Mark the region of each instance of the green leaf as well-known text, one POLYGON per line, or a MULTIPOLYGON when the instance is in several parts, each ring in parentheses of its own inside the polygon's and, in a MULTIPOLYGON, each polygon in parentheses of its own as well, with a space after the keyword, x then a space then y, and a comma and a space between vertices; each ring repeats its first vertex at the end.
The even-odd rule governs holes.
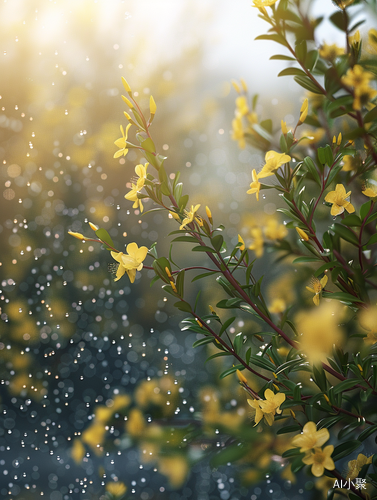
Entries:
POLYGON ((194 247, 193 246, 192 251, 199 252, 203 252, 216 253, 216 249, 215 251, 213 248, 203 245, 204 246, 199 245, 199 246, 194 247))
POLYGON ((292 264, 299 263, 313 262, 317 262, 321 261, 321 259, 314 257, 299 257, 293 260, 292 264))
POLYGON ((320 388, 322 392, 326 393, 327 389, 327 382, 326 375, 322 366, 323 365, 317 364, 319 365, 313 365, 313 378, 318 387, 320 388))
POLYGON ((175 303, 174 302, 174 307, 175 307, 180 310, 189 313, 191 313, 192 310, 190 304, 184 301, 179 301, 175 303))
POLYGON ((203 273, 196 276, 190 281, 193 282, 203 278, 217 273, 219 271, 210 271, 212 272, 203 273))
POLYGON ((110 247, 113 247, 114 249, 114 244, 109 234, 105 229, 101 228, 99 228, 99 229, 95 231, 96 236, 102 241, 110 247))
POLYGON ((161 192, 166 196, 170 196, 171 193, 167 183, 163 182, 160 185, 161 192))
POLYGON ((221 335, 233 322, 236 318, 237 317, 232 317, 225 321, 225 322, 222 326, 220 330, 219 334, 221 337, 221 335))
POLYGON ((286 426, 285 426, 277 431, 277 433, 278 435, 287 433, 301 431, 301 426, 297 424, 294 425, 286 426))
POLYGON ((364 123, 368 123, 376 120, 377 118, 377 106, 374 107, 374 108, 367 113, 366 114, 364 117, 364 123))
POLYGON ((274 55, 270 57, 270 60, 281 60, 290 61, 294 61, 296 60, 292 57, 284 55, 274 55))
POLYGON ((222 235, 217 235, 211 238, 211 242, 213 246, 216 250, 218 252, 220 251, 224 241, 224 239, 222 235))
POLYGON ((377 432, 377 424, 366 429, 362 432, 360 434, 358 437, 358 441, 362 442, 363 441, 376 432, 377 432))
POLYGON ((372 235, 368 242, 365 246, 367 246, 372 245, 377 243, 377 233, 376 233, 372 235))
POLYGON ((207 337, 200 339, 194 342, 192 347, 194 348, 214 342, 214 338, 211 336, 207 336, 207 337))
POLYGON ((305 76, 306 77, 296 76, 295 75, 294 79, 299 85, 305 89, 317 94, 322 94, 322 91, 311 81, 309 77, 305 76))
POLYGON ((176 278, 176 287, 179 295, 182 296, 183 296, 184 292, 184 281, 185 271, 183 270, 181 270, 178 274, 176 278))
POLYGON ((247 453, 250 451, 250 444, 246 442, 247 443, 242 443, 236 442, 238 443, 233 443, 227 446, 213 457, 210 461, 210 467, 218 467, 226 464, 230 461, 232 463, 240 459, 247 453))
POLYGON ((363 220, 367 215, 370 210, 372 202, 373 201, 369 200, 367 202, 363 204, 360 208, 360 218, 363 220))
POLYGON ((335 26, 339 29, 344 32, 347 31, 348 25, 348 16, 346 10, 342 10, 342 11, 338 10, 330 16, 330 20, 334 26, 335 26))
POLYGON ((355 386, 358 384, 358 380, 354 379, 347 379, 349 380, 345 380, 336 385, 333 389, 334 394, 338 394, 355 386))
MULTIPOLYGON (((151 153, 155 153, 156 151, 155 145, 153 141, 150 137, 149 137, 144 140, 139 140, 142 147, 144 149, 148 152, 151 153)), ((139 135, 138 133, 137 135, 139 135)))
POLYGON ((239 354, 241 350, 243 343, 243 337, 242 331, 235 336, 233 343, 236 354, 239 354))
POLYGON ((345 292, 337 292, 333 293, 327 292, 322 292, 323 299, 324 298, 329 298, 334 300, 338 300, 345 303, 349 302, 353 303, 354 302, 361 302, 360 298, 354 296, 345 292))
POLYGON ((220 374, 219 378, 222 379, 233 373, 234 373, 238 370, 243 370, 244 368, 245 367, 241 364, 238 364, 226 370, 220 374))
POLYGON ((332 456, 332 460, 333 458, 334 462, 343 458, 349 455, 361 446, 361 444, 359 440, 352 440, 341 444, 337 446, 334 450, 332 456))
POLYGON ((306 167, 308 171, 313 177, 316 183, 320 186, 321 186, 321 182, 316 165, 315 164, 311 158, 307 156, 307 157, 304 158, 303 162, 306 167))
POLYGON ((358 246, 359 242, 357 236, 349 229, 340 224, 336 223, 335 223, 330 226, 330 228, 335 234, 339 235, 342 239, 347 241, 356 246, 358 246))
POLYGON ((195 237, 191 236, 180 236, 171 241, 173 242, 171 243, 176 242, 184 242, 197 243, 198 241, 195 237))
POLYGON ((272 35, 260 35, 255 38, 255 40, 266 40, 273 41, 282 45, 287 46, 287 42, 286 41, 282 35, 274 34, 270 34, 272 35))
POLYGON ((251 354, 251 348, 250 346, 246 353, 245 360, 247 362, 245 363, 249 365, 251 354))
POLYGON ((355 214, 351 214, 346 216, 341 220, 341 224, 351 227, 360 227, 362 224, 362 222, 360 218, 355 214))
POLYGON ((306 77, 306 75, 304 71, 298 68, 293 68, 287 68, 283 70, 277 75, 278 77, 285 76, 302 76, 306 77))
POLYGON ((257 124, 253 124, 252 127, 253 130, 264 139, 269 142, 271 142, 273 138, 270 133, 269 133, 261 126, 257 124))
POLYGON ((207 363, 209 361, 218 357, 229 356, 232 354, 228 352, 221 352, 212 355, 206 359, 205 363, 207 363))
POLYGON ((296 457, 300 454, 303 458, 305 455, 305 454, 300 452, 300 448, 294 448, 292 449, 287 450, 282 454, 282 458, 289 458, 296 457))

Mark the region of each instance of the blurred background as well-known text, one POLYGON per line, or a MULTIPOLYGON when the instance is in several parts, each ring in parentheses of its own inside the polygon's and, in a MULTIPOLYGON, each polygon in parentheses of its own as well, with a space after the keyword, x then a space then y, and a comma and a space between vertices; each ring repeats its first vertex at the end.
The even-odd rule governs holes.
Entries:
MULTIPOLYGON (((239 232, 247 239, 255 220, 275 215, 277 199, 267 191, 259 203, 246 194, 253 169, 263 165, 263 156, 249 148, 240 150, 230 135, 236 95, 230 80, 244 78, 251 94, 261 94, 256 110, 259 116, 275 116, 293 125, 303 95, 292 80, 275 78, 284 65, 267 59, 276 52, 273 43, 253 40, 266 29, 248 0, 238 0, 236 6, 213 0, 56 0, 4 0, 0 7, 1 44, 0 147, 1 212, 0 221, 1 255, 0 326, 0 492, 1 498, 24 499, 44 497, 52 500, 97 499, 104 494, 107 482, 121 480, 127 485, 130 498, 178 500, 182 498, 235 500, 241 498, 302 498, 303 491, 286 478, 275 484, 265 477, 273 450, 268 439, 257 452, 261 467, 212 467, 203 459, 207 447, 219 446, 218 430, 190 449, 189 461, 184 454, 170 463, 170 453, 156 461, 146 459, 147 447, 139 444, 144 420, 160 421, 165 433, 168 423, 181 419, 181 426, 206 420, 215 427, 222 411, 222 424, 250 427, 243 396, 235 381, 217 382, 223 366, 216 362, 202 365, 208 351, 191 348, 197 336, 179 330, 180 317, 158 285, 148 286, 153 272, 144 270, 131 287, 127 277, 114 284, 109 255, 96 244, 82 243, 66 234, 70 230, 92 236, 88 221, 107 229, 120 250, 131 240, 148 247, 155 242, 160 256, 169 252, 168 232, 178 228, 162 212, 140 215, 123 197, 140 157, 132 150, 125 159, 113 159, 120 123, 124 125, 121 75, 128 80, 141 106, 146 110, 152 93, 158 108, 151 132, 159 150, 169 158, 165 163, 168 173, 180 171, 191 204, 210 205, 216 224, 225 224, 227 240, 235 245, 239 232), (98 420, 99 408, 110 410, 106 418, 114 421, 96 434, 92 421, 98 420), (134 425, 126 426, 132 413, 134 425), (298 99, 287 98, 295 90, 298 99), (102 442, 100 451, 92 444, 102 442)), ((216 288, 203 288, 202 304, 218 301, 216 288)), ((316 11, 334 10, 330 2, 315 2, 316 11)), ((182 263, 193 257, 178 253, 172 256, 182 263)), ((260 276, 269 259, 263 255, 260 276)), ((336 42, 336 33, 329 33, 328 42, 336 42)), ((187 291, 194 298, 198 285, 187 291)), ((247 330, 248 325, 241 321, 238 326, 247 330)))

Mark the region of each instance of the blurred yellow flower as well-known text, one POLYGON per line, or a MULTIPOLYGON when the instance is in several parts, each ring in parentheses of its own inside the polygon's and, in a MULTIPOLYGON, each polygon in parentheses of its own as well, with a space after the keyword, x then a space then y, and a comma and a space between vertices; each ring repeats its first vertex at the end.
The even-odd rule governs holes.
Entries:
POLYGON ((178 488, 182 486, 185 481, 187 476, 189 472, 189 466, 187 461, 185 457, 181 455, 177 455, 173 456, 169 456, 159 457, 158 462, 158 468, 159 472, 167 477, 170 484, 172 488, 178 488))
POLYGON ((194 220, 200 224, 200 222, 197 216, 196 215, 197 210, 199 209, 201 205, 199 204, 195 205, 195 208, 192 204, 190 212, 185 210, 185 214, 186 216, 182 223, 180 227, 180 231, 181 230, 188 224, 192 223, 194 220))
POLYGON ((326 43, 324 43, 319 50, 319 55, 324 59, 330 60, 331 61, 336 58, 336 57, 344 54, 345 53, 344 48, 339 47, 335 44, 330 45, 326 43))
POLYGON ((368 34, 368 38, 367 51, 372 54, 377 54, 377 30, 373 28, 369 30, 368 34))
POLYGON ((282 410, 278 407, 284 402, 286 398, 285 394, 281 393, 274 394, 273 390, 267 389, 264 394, 265 400, 256 400, 248 399, 247 401, 250 406, 255 410, 255 426, 264 418, 268 425, 272 425, 274 421, 275 414, 281 414, 282 410))
POLYGON ((243 125, 241 117, 237 117, 232 120, 232 134, 231 138, 234 140, 238 141, 238 145, 240 149, 244 149, 246 145, 244 131, 243 125))
POLYGON ((342 170, 345 171, 352 171, 357 169, 357 162, 355 158, 349 155, 345 155, 343 158, 343 166, 342 170))
POLYGON ((255 227, 251 229, 251 235, 253 239, 253 242, 249 247, 250 250, 254 250, 256 257, 260 257, 263 255, 264 247, 264 242, 262 229, 259 227, 255 227))
POLYGON ((258 179, 267 177, 273 175, 274 171, 275 171, 283 165, 291 160, 290 156, 283 153, 278 153, 272 150, 271 150, 266 153, 265 158, 265 162, 266 162, 261 171, 258 175, 258 179))
POLYGON ((254 5, 252 6, 259 8, 261 8, 274 5, 277 1, 278 0, 253 0, 254 5))
POLYGON ((98 422, 93 422, 82 434, 82 441, 88 445, 94 450, 97 455, 99 455, 103 452, 100 448, 104 441, 106 432, 105 424, 98 422))
POLYGON ((115 281, 118 281, 126 272, 132 284, 135 281, 136 271, 140 271, 143 267, 143 262, 146 257, 148 252, 148 248, 144 246, 140 247, 140 249, 135 242, 129 243, 126 248, 127 254, 120 252, 111 252, 111 255, 119 264, 116 274, 116 278, 115 281))
POLYGON ((347 73, 342 77, 342 81, 344 84, 354 88, 354 96, 353 109, 359 110, 368 103, 372 99, 377 95, 377 91, 369 86, 369 82, 373 77, 372 73, 363 69, 361 65, 356 65, 352 68, 348 69, 347 73))
POLYGON ((332 452, 333 454, 334 446, 332 445, 328 445, 323 449, 319 448, 315 448, 314 452, 310 452, 302 459, 303 463, 308 465, 312 465, 311 470, 312 474, 316 477, 321 477, 324 473, 325 469, 330 470, 335 470, 335 465, 331 457, 332 452))
POLYGON ((347 192, 342 184, 337 184, 335 190, 328 193, 325 198, 325 201, 332 204, 331 211, 331 215, 336 216, 342 214, 345 208, 349 214, 355 212, 355 209, 348 199, 351 194, 351 191, 347 192))
POLYGON ((353 34, 355 35, 350 35, 348 38, 349 45, 352 46, 357 47, 360 43, 361 39, 359 30, 358 30, 353 34))
POLYGON ((346 478, 348 481, 348 479, 352 480, 356 478, 364 465, 372 463, 373 455, 367 458, 364 454, 359 454, 356 460, 352 460, 348 462, 348 470, 346 478))
POLYGON ((126 485, 122 482, 109 482, 111 483, 107 483, 105 488, 107 492, 117 499, 119 499, 126 493, 127 489, 126 485))
POLYGON ((246 96, 242 95, 236 98, 236 116, 241 117, 247 115, 249 112, 249 108, 247 102, 246 96))
POLYGON ((80 439, 76 438, 73 443, 73 445, 71 451, 71 455, 76 464, 80 464, 85 455, 85 448, 80 439))
POLYGON ((338 302, 331 301, 322 304, 317 308, 307 311, 300 312, 295 318, 297 330, 301 336, 299 340, 301 349, 307 357, 310 363, 314 364, 326 360, 328 356, 331 356, 334 344, 340 345, 343 338, 343 331, 339 325, 342 312, 341 307, 338 302))
POLYGON ((317 431, 315 422, 310 421, 305 424, 303 428, 303 432, 292 439, 292 446, 300 448, 300 452, 305 452, 309 451, 314 448, 322 447, 322 446, 330 437, 328 429, 324 428, 317 431))
POLYGON ((325 130, 322 128, 318 128, 314 130, 307 130, 309 129, 302 130, 300 139, 299 140, 301 145, 305 145, 306 146, 308 145, 317 143, 321 141, 325 134, 325 130))
POLYGON ((126 431, 133 437, 140 437, 145 433, 146 422, 144 418, 143 414, 139 408, 132 408, 129 413, 128 419, 126 423, 126 431))
POLYGON ((279 224, 278 220, 274 218, 270 218, 267 222, 264 228, 264 234, 267 239, 274 240, 280 240, 287 236, 288 232, 287 227, 283 224, 279 224))
POLYGON ((126 156, 128 152, 127 144, 128 132, 128 131, 131 126, 130 122, 126 127, 126 131, 125 133, 121 124, 120 129, 122 134, 122 138, 116 140, 114 143, 118 148, 122 148, 115 153, 113 157, 117 158, 121 156, 126 156))
POLYGON ((364 337, 364 342, 368 345, 374 345, 377 341, 377 324, 376 320, 377 316, 377 305, 373 305, 361 311, 358 318, 360 324, 362 328, 368 331, 367 337, 364 337))
POLYGON ((254 182, 250 183, 250 188, 247 192, 247 194, 256 194, 256 198, 258 202, 259 200, 259 192, 261 187, 261 183, 259 183, 258 178, 258 176, 255 169, 253 169, 252 173, 252 177, 253 181, 254 182))
POLYGON ((286 304, 284 300, 280 298, 275 298, 272 302, 270 307, 269 308, 270 313, 277 314, 284 312, 286 308, 286 304))
POLYGON ((313 277, 311 281, 311 283, 312 287, 306 287, 306 289, 312 293, 314 293, 313 301, 316 306, 319 306, 320 299, 320 295, 322 291, 326 285, 328 280, 328 278, 325 274, 320 280, 317 278, 313 277))

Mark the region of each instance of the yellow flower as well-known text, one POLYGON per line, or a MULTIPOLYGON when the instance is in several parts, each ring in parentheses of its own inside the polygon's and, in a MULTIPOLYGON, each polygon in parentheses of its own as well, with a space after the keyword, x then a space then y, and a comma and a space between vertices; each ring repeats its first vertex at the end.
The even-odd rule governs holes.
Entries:
POLYGON ((371 72, 365 71, 360 65, 356 65, 352 67, 354 68, 349 68, 346 74, 342 78, 343 83, 348 86, 356 88, 362 86, 367 85, 373 76, 371 72))
POLYGON ((278 0, 253 0, 254 5, 252 6, 259 8, 263 8, 265 7, 274 5, 277 1, 278 0))
POLYGON ((359 454, 356 460, 352 460, 348 462, 348 472, 346 477, 347 481, 348 479, 352 480, 356 478, 364 465, 372 463, 373 455, 368 458, 364 455, 363 454, 359 454))
POLYGON ((140 206, 140 211, 143 212, 143 207, 142 200, 138 196, 138 194, 144 186, 147 174, 147 169, 149 162, 144 165, 140 164, 135 167, 135 172, 138 177, 136 181, 136 184, 132 183, 131 189, 125 196, 126 200, 134 201, 133 208, 136 208, 140 206))
POLYGON ((237 117, 241 117, 247 115, 249 112, 249 108, 247 102, 246 96, 242 95, 236 98, 236 115, 237 117))
POLYGON ((242 244, 239 246, 239 250, 242 252, 244 249, 245 251, 245 244, 243 239, 238 233, 238 242, 242 244))
POLYGON ((331 215, 335 216, 343 213, 345 208, 349 214, 355 212, 355 208, 353 206, 347 199, 351 195, 351 191, 347 192, 342 184, 337 184, 335 190, 328 193, 325 198, 325 201, 332 204, 331 211, 331 215))
POLYGON ((362 85, 362 86, 355 88, 354 92, 355 98, 353 104, 353 109, 358 110, 362 109, 363 106, 367 106, 373 98, 375 98, 377 94, 377 91, 369 86, 370 85, 362 85))
POLYGON ((289 132, 288 131, 287 125, 285 121, 281 120, 281 128, 283 135, 285 135, 289 132))
POLYGON ((188 463, 185 457, 181 455, 176 455, 174 456, 161 456, 158 460, 157 467, 160 473, 166 476, 172 488, 180 488, 184 483, 190 470, 188 463))
POLYGON ((145 432, 146 422, 142 413, 139 408, 132 408, 129 414, 128 419, 126 423, 126 429, 129 434, 133 437, 141 437, 145 432))
POLYGON ((359 29, 357 30, 354 35, 352 35, 348 37, 348 41, 350 46, 354 46, 356 49, 360 44, 360 39, 361 41, 359 29))
POLYGON ((275 219, 269 219, 267 222, 266 226, 264 228, 264 234, 267 239, 274 240, 280 240, 287 236, 288 232, 286 226, 283 224, 279 224, 279 222, 275 219))
POLYGON ((270 313, 277 314, 284 312, 286 308, 286 304, 284 300, 280 298, 275 298, 272 302, 270 307, 269 308, 270 313))
POLYGON ((80 233, 69 231, 68 230, 68 234, 80 240, 86 240, 86 238, 80 233))
POLYGON ((345 155, 343 158, 343 166, 342 170, 345 171, 352 171, 357 169, 357 162, 355 158, 349 155, 345 155))
POLYGON ((308 145, 317 143, 321 141, 325 134, 325 130, 322 128, 318 128, 315 130, 307 130, 307 129, 302 131, 301 136, 299 140, 301 145, 308 145))
POLYGON ((153 96, 150 96, 150 114, 153 115, 156 113, 156 104, 154 100, 153 96))
POLYGON ((253 239, 253 242, 249 247, 250 250, 254 250, 256 257, 260 257, 263 255, 264 247, 264 242, 262 229, 259 227, 255 227, 251 229, 251 235, 253 239))
POLYGON ((302 462, 308 465, 312 465, 311 470, 312 474, 316 477, 321 477, 324 473, 324 469, 330 470, 334 470, 335 466, 334 462, 331 457, 332 452, 333 454, 334 446, 332 445, 328 445, 323 449, 319 448, 315 448, 313 452, 308 453, 303 459, 302 462))
POLYGON ((264 418, 268 425, 272 425, 274 421, 274 414, 282 414, 282 410, 278 407, 284 402, 286 398, 285 394, 281 393, 274 394, 273 390, 267 389, 264 394, 265 400, 255 400, 247 399, 248 403, 255 411, 255 426, 264 418))
POLYGON ((377 197, 377 186, 368 182, 367 182, 362 192, 365 196, 367 196, 371 198, 373 198, 377 197))
POLYGON ((342 307, 337 301, 330 301, 322 304, 317 308, 307 311, 303 311, 296 315, 295 319, 298 332, 300 336, 299 340, 301 349, 307 357, 309 362, 313 364, 326 360, 327 357, 331 356, 334 344, 340 346, 343 339, 343 332, 339 324, 342 316, 342 307))
POLYGON ((127 489, 126 485, 122 482, 111 482, 106 484, 106 491, 116 498, 120 498, 126 493, 127 489))
POLYGON ((134 242, 128 244, 126 250, 127 254, 120 252, 111 252, 111 255, 119 264, 116 274, 116 278, 115 281, 118 281, 126 272, 132 284, 135 281, 136 271, 140 271, 143 267, 143 262, 146 257, 148 252, 148 248, 144 246, 140 247, 134 242))
POLYGON ((240 370, 236 370, 236 373, 238 378, 241 383, 243 383, 247 384, 247 380, 245 376, 244 376, 240 370))
POLYGON ((336 44, 328 45, 325 42, 319 50, 319 55, 324 59, 330 60, 331 61, 337 57, 338 56, 343 55, 345 51, 344 50, 343 48, 339 47, 336 44))
POLYGON ((261 187, 261 183, 259 183, 258 178, 258 176, 255 169, 253 169, 252 173, 252 177, 253 181, 254 182, 250 183, 250 188, 247 192, 247 194, 256 194, 256 198, 258 202, 259 200, 259 192, 261 187))
POLYGON ((80 439, 76 438, 73 443, 73 445, 71 451, 71 455, 76 464, 80 464, 85 455, 85 448, 80 439))
POLYGON ((372 29, 369 30, 368 34, 368 38, 367 51, 372 54, 377 54, 377 30, 372 28, 372 29))
POLYGON ((374 345, 377 341, 377 325, 376 321, 377 309, 377 305, 375 305, 363 310, 359 315, 359 320, 360 326, 364 329, 368 331, 367 337, 364 337, 364 342, 368 345, 374 345))
POLYGON ((194 207, 195 206, 191 205, 191 210, 189 211, 185 211, 186 218, 182 221, 182 223, 180 227, 180 231, 181 230, 188 224, 192 223, 194 220, 200 224, 200 220, 199 219, 196 215, 197 210, 199 209, 201 205, 199 204, 198 204, 194 207))
POLYGON ((303 124, 307 116, 308 112, 308 99, 306 98, 303 103, 300 110, 300 117, 298 123, 298 125, 303 124))
POLYGON ((308 235, 305 231, 298 227, 295 228, 301 240, 306 241, 310 240, 308 235))
POLYGON ((101 454, 101 450, 100 448, 103 443, 105 438, 106 430, 104 423, 99 423, 93 422, 82 434, 82 441, 88 445, 94 450, 97 455, 101 454))
POLYGON ((121 148, 115 153, 113 157, 117 158, 121 156, 126 156, 128 152, 127 144, 128 132, 128 131, 132 124, 128 124, 126 128, 126 132, 125 133, 121 124, 120 129, 122 134, 122 138, 116 140, 114 143, 117 147, 121 148))
POLYGON ((242 119, 241 117, 237 117, 232 120, 232 134, 231 138, 234 140, 238 141, 238 145, 240 149, 244 149, 246 145, 242 119))
POLYGON ((320 295, 322 291, 326 285, 328 280, 328 278, 325 274, 321 280, 313 277, 311 282, 312 286, 313 287, 306 287, 307 290, 313 293, 314 293, 313 301, 316 306, 319 306, 320 296, 320 295))
POLYGON ((266 162, 261 171, 258 175, 258 179, 267 177, 273 175, 274 171, 283 165, 291 160, 290 156, 283 153, 278 153, 272 150, 271 150, 266 153, 265 158, 265 162, 266 162))
POLYGON ((322 447, 322 446, 330 437, 328 429, 324 428, 317 431, 315 423, 310 421, 305 424, 303 428, 303 432, 292 439, 292 445, 296 447, 300 447, 300 452, 305 452, 309 451, 314 448, 322 447))

